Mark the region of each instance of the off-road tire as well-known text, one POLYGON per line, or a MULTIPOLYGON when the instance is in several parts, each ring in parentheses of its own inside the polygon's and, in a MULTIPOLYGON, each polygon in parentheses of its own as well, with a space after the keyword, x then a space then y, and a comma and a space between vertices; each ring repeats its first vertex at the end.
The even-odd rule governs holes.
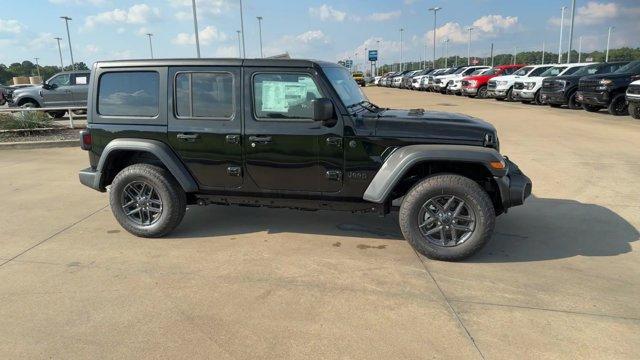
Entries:
POLYGON ((640 107, 638 103, 630 102, 628 106, 628 110, 631 117, 635 119, 640 119, 640 107))
POLYGON ((619 116, 628 115, 628 108, 626 105, 626 99, 625 94, 619 94, 614 96, 609 105, 607 109, 608 113, 615 116, 619 116))
POLYGON ((447 261, 456 261, 465 259, 480 250, 491 238, 495 224, 495 212, 493 204, 487 193, 474 181, 466 177, 453 174, 441 174, 428 177, 418 183, 406 194, 401 205, 399 213, 399 223, 404 237, 417 252, 431 259, 447 261), (429 199, 441 195, 452 195, 461 199, 472 208, 475 213, 476 219, 474 231, 467 240, 455 246, 447 247, 434 244, 427 240, 419 230, 419 213, 421 208, 429 199))
POLYGON ((147 237, 151 238, 164 236, 173 230, 179 225, 185 214, 186 208, 186 194, 172 175, 165 169, 161 167, 149 164, 142 163, 129 166, 120 171, 115 177, 112 182, 109 195, 111 209, 116 219, 124 229, 133 234, 140 237, 147 237), (162 202, 162 212, 159 219, 153 224, 144 226, 136 223, 127 216, 122 208, 121 200, 123 191, 127 185, 136 181, 144 181, 153 187, 159 196, 162 202))
POLYGON ((600 107, 588 104, 582 103, 582 109, 588 112, 597 112, 602 108, 600 107))

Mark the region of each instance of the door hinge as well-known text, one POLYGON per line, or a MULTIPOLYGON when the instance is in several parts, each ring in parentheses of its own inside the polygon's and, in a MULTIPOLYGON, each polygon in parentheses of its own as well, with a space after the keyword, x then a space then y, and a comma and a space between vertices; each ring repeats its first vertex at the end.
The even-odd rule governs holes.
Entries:
POLYGON ((230 166, 227 168, 227 172, 229 176, 240 177, 242 173, 241 168, 240 166, 230 166))
POLYGON ((329 170, 328 172, 327 170, 325 176, 330 180, 337 181, 341 181, 342 179, 342 171, 336 170, 329 170))
POLYGON ((327 137, 326 140, 327 145, 336 146, 340 148, 342 147, 342 138, 338 137, 327 137))
POLYGON ((227 143, 232 144, 239 144, 240 142, 240 135, 226 135, 226 137, 225 138, 227 143))

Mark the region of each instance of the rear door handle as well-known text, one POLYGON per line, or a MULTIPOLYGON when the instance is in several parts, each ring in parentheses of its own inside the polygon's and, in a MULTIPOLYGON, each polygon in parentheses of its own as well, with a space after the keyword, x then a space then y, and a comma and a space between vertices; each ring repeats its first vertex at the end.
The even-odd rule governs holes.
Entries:
POLYGON ((249 139, 249 141, 253 144, 250 146, 255 147, 256 144, 266 144, 271 143, 272 139, 271 136, 250 136, 249 139))
POLYGON ((191 134, 183 133, 179 133, 176 135, 177 139, 185 141, 194 141, 199 138, 199 134, 191 134))

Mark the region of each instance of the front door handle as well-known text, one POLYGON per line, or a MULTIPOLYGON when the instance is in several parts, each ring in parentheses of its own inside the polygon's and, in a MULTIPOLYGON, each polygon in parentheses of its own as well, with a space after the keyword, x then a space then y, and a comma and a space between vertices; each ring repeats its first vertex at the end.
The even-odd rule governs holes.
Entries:
POLYGON ((267 144, 272 142, 272 140, 271 136, 250 136, 249 139, 250 143, 251 141, 251 146, 255 148, 256 144, 267 144))
POLYGON ((177 133, 179 134, 176 135, 177 139, 185 141, 194 141, 199 138, 199 134, 177 133))

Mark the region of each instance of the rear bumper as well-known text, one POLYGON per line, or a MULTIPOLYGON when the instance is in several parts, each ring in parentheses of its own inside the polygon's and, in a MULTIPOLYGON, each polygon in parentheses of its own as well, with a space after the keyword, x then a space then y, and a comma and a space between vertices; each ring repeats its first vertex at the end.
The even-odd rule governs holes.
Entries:
POLYGON ((496 177, 495 180, 498 185, 501 197, 502 204, 505 211, 509 208, 522 205, 531 194, 532 188, 532 182, 526 175, 521 172, 517 165, 505 157, 508 168, 506 176, 500 177, 496 177))
POLYGON ((101 172, 90 167, 79 171, 79 177, 80 183, 95 190, 103 192, 105 191, 100 186, 101 172))

